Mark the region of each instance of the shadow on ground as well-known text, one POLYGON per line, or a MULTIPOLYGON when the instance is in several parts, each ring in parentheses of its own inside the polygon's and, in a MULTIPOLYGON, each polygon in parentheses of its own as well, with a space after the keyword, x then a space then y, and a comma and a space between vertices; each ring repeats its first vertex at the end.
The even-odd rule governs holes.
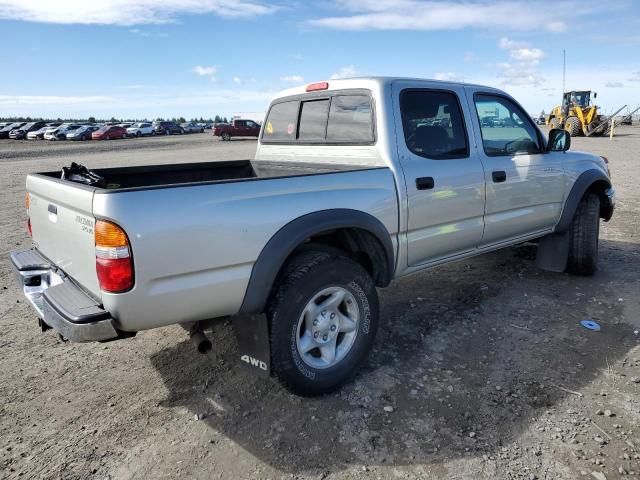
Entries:
POLYGON ((460 456, 491 455, 520 434, 534 417, 591 382, 596 375, 638 343, 624 319, 613 282, 636 281, 628 257, 638 250, 636 245, 602 241, 601 253, 602 271, 590 279, 538 271, 534 265, 535 247, 518 247, 404 278, 381 293, 383 327, 380 331, 370 361, 353 382, 335 394, 315 399, 301 399, 287 393, 276 382, 252 377, 239 367, 230 324, 218 324, 212 332, 217 350, 213 355, 199 356, 188 341, 158 353, 151 359, 170 393, 162 405, 187 407, 196 415, 205 414, 203 421, 262 461, 284 472, 332 472, 353 465, 379 465, 434 464, 460 456), (592 333, 578 324, 583 317, 600 321, 603 331, 592 333))

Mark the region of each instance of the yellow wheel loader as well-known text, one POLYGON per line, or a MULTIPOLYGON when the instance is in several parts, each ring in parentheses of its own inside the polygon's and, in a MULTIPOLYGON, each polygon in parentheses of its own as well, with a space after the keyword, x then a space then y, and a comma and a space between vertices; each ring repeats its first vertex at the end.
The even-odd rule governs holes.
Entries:
POLYGON ((596 128, 606 119, 597 112, 599 108, 593 102, 597 96, 597 93, 589 91, 570 91, 564 93, 562 105, 554 107, 546 119, 546 124, 551 128, 564 128, 572 137, 582 135, 588 136, 602 134, 605 130, 599 129, 596 133, 596 128))

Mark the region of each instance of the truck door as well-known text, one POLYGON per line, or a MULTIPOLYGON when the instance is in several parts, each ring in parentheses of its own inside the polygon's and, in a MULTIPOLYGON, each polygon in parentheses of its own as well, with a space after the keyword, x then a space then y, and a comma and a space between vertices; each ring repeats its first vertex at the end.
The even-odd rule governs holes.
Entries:
POLYGON ((466 87, 471 110, 475 110, 473 117, 473 127, 479 140, 478 152, 485 167, 486 193, 485 229, 481 244, 485 246, 547 230, 554 226, 558 220, 562 209, 565 185, 565 178, 563 166, 563 152, 547 152, 541 134, 525 111, 512 99, 502 94, 466 87), (481 120, 488 115, 496 120, 490 124, 481 120))
POLYGON ((398 154, 405 177, 408 203, 407 249, 409 266, 421 265, 476 249, 482 237, 485 194, 484 170, 480 160, 471 145, 467 129, 471 122, 463 87, 454 86, 443 88, 435 82, 433 88, 414 88, 415 84, 401 81, 393 84, 395 104, 396 131, 398 154))

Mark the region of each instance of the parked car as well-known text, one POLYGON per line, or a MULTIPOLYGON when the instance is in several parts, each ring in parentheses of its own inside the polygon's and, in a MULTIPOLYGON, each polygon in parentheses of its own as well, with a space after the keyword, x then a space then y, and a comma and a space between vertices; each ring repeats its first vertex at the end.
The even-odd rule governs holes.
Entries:
POLYGON ((127 128, 127 135, 131 137, 136 136, 136 137, 145 136, 155 135, 154 129, 151 123, 145 122, 139 122, 133 124, 127 128))
POLYGON ((187 133, 203 133, 205 129, 201 126, 195 123, 191 122, 188 122, 180 124, 180 126, 186 134, 187 133))
POLYGON ((106 125, 92 132, 91 136, 92 140, 102 140, 121 139, 127 137, 127 130, 119 125, 106 125))
POLYGON ((45 140, 56 141, 66 140, 66 135, 69 133, 82 127, 82 124, 77 124, 63 123, 58 127, 52 130, 45 132, 43 137, 45 140))
POLYGON ((14 139, 26 139, 28 133, 34 131, 38 130, 44 126, 46 122, 40 121, 38 122, 30 122, 17 129, 12 130, 9 135, 9 138, 14 139))
POLYGON ((53 123, 48 123, 44 126, 37 130, 28 132, 26 138, 29 140, 43 139, 46 132, 50 131, 55 129, 61 125, 58 121, 53 123))
POLYGON ((259 137, 260 125, 251 120, 239 119, 231 121, 231 124, 216 124, 213 130, 213 135, 219 137, 223 140, 228 141, 233 137, 259 137))
POLYGON ((394 278, 531 240, 538 240, 538 266, 547 270, 591 276, 597 267, 599 221, 612 218, 616 197, 606 159, 594 154, 568 151, 572 139, 566 130, 553 129, 546 140, 519 104, 506 93, 491 87, 398 78, 360 78, 329 81, 288 90, 271 103, 253 161, 241 160, 89 170, 75 164, 65 169, 61 180, 59 170, 27 175, 28 215, 35 248, 13 251, 10 257, 26 296, 44 322, 72 341, 99 341, 127 338, 142 330, 178 323, 184 325, 201 352, 212 346, 203 333, 203 320, 230 316, 237 335, 239 362, 263 375, 271 374, 295 394, 316 395, 331 391, 350 379, 371 350, 381 320, 376 287, 385 288, 394 278), (482 131, 477 113, 497 107, 520 126, 482 131), (433 121, 441 117, 444 111, 452 124, 448 131, 433 121))
POLYGON ((180 135, 184 133, 184 130, 180 126, 173 122, 169 121, 162 121, 158 122, 153 122, 153 127, 156 134, 161 135, 159 134, 165 135, 178 134, 180 135))
POLYGON ((93 125, 84 125, 79 128, 75 130, 71 131, 66 134, 66 140, 86 141, 92 139, 92 133, 100 128, 100 127, 93 125))
POLYGON ((6 125, 4 128, 0 129, 0 139, 5 139, 9 138, 9 136, 10 132, 19 128, 25 125, 27 123, 25 122, 16 122, 6 125))
POLYGON ((500 125, 500 120, 495 117, 490 116, 486 116, 481 118, 481 127, 485 128, 494 127, 500 125))

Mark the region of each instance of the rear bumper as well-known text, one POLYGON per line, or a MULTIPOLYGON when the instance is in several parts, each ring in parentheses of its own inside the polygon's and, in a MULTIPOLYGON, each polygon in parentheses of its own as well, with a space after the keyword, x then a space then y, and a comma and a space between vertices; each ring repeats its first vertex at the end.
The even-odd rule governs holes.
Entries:
POLYGON ((25 296, 44 323, 55 330, 67 339, 78 342, 101 341, 114 339, 121 336, 114 324, 113 318, 102 306, 88 295, 53 265, 35 249, 12 251, 10 256, 16 279, 25 296))

